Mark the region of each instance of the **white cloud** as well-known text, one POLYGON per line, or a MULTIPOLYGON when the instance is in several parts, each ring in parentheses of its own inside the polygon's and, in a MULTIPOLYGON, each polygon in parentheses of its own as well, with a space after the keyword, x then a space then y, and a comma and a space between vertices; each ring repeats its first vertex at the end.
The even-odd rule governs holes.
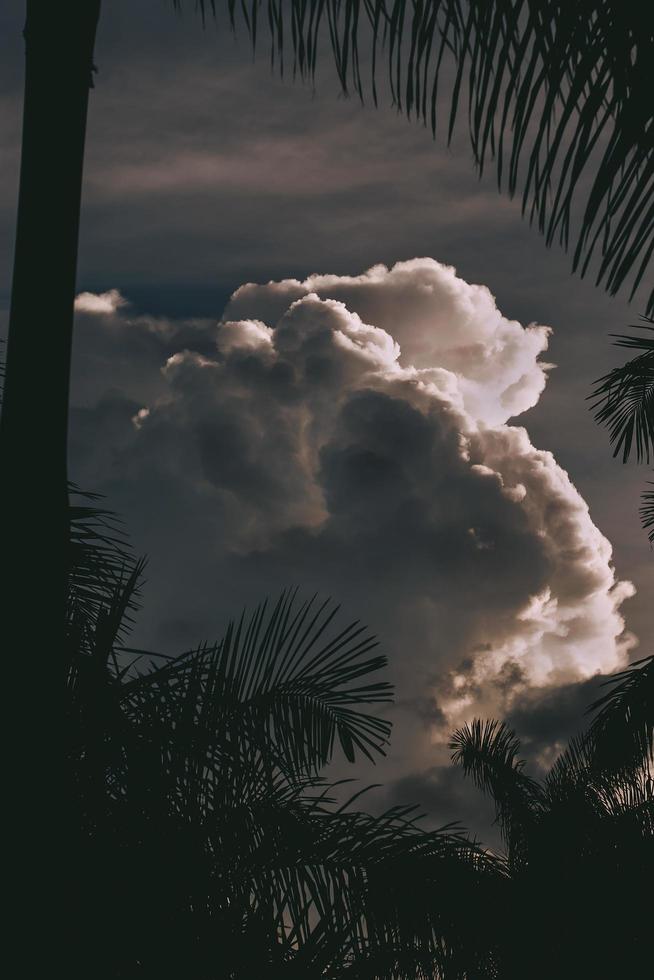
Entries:
POLYGON ((260 321, 254 320, 243 320, 233 323, 226 321, 221 324, 221 329, 217 341, 218 350, 226 354, 231 350, 240 349, 257 349, 273 347, 272 330, 260 321))
POLYGON ((117 289, 113 289, 100 294, 96 294, 89 292, 83 292, 78 295, 75 300, 75 311, 81 313, 111 315, 126 305, 126 300, 117 289))
MULTIPOLYGON (((505 319, 486 287, 469 285, 433 259, 418 259, 388 268, 379 265, 358 277, 320 276, 238 288, 219 323, 170 321, 154 330, 148 318, 129 320, 117 304, 112 328, 149 341, 133 347, 150 400, 125 410, 125 426, 114 453, 132 498, 143 496, 142 526, 166 528, 170 579, 153 599, 164 637, 173 629, 170 610, 174 604, 205 634, 210 624, 249 598, 295 583, 335 595, 378 629, 391 659, 401 704, 438 703, 431 723, 441 730, 473 714, 506 713, 530 692, 551 690, 622 666, 633 640, 625 635, 620 606, 633 587, 615 579, 609 542, 594 525, 585 503, 553 456, 532 446, 526 429, 507 422, 537 402, 545 384, 547 366, 537 359, 547 346, 548 328, 505 319)), ((432 749, 424 732, 399 738, 398 765, 427 760, 432 749)), ((92 301, 78 308, 93 312, 92 301)))
POLYGON ((537 358, 547 347, 549 327, 533 324, 524 329, 518 321, 506 319, 497 308, 494 298, 486 286, 468 284, 456 275, 455 269, 427 257, 398 263, 390 269, 382 265, 375 266, 359 276, 313 275, 301 283, 293 279, 266 285, 246 284, 235 292, 225 314, 231 318, 256 317, 273 325, 291 302, 310 293, 340 301, 367 322, 386 331, 401 347, 400 364, 427 372, 437 368, 451 372, 457 377, 457 386, 468 414, 477 420, 492 424, 501 423, 535 405, 545 385, 547 365, 537 358))

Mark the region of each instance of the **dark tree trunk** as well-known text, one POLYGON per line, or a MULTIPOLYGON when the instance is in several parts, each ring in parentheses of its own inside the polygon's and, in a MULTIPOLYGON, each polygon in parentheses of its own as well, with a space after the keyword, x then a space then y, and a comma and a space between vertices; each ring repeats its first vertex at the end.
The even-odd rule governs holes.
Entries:
POLYGON ((0 433, 0 550, 2 569, 0 632, 6 753, 4 774, 6 835, 11 842, 4 892, 9 895, 5 958, 17 962, 20 976, 58 975, 62 967, 70 979, 78 974, 65 967, 77 937, 67 893, 71 858, 62 796, 60 752, 57 748, 62 720, 60 687, 65 637, 65 608, 68 561, 67 442, 69 386, 82 172, 87 109, 100 0, 27 0, 25 84, 20 182, 10 319, 0 433))
MULTIPOLYGON (((69 384, 82 174, 88 97, 93 65, 93 50, 101 0, 28 0, 25 30, 25 86, 21 165, 14 268, 0 438, 3 566, 7 580, 2 632, 17 629, 50 657, 52 668, 61 661, 67 564, 67 436, 69 384)), ((48 671, 42 659, 37 669, 48 671)))

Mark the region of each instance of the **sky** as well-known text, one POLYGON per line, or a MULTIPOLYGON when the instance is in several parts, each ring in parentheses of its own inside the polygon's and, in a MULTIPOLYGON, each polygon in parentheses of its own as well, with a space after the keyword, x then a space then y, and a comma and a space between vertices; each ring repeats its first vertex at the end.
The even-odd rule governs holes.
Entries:
MULTIPOLYGON (((170 652, 219 635, 230 616, 287 586, 334 596, 347 619, 360 618, 379 636, 397 692, 390 757, 374 771, 361 765, 355 774, 384 784, 379 803, 420 801, 434 823, 456 819, 492 838, 488 810, 447 764, 446 733, 474 715, 505 717, 519 732, 535 773, 550 763, 598 690, 598 676, 649 652, 652 555, 636 513, 647 470, 612 459, 606 432, 595 426, 586 401, 594 380, 621 360, 608 335, 625 329, 644 309, 644 296, 610 298, 590 281, 570 275, 570 257, 546 246, 521 218, 519 204, 498 193, 491 173, 478 181, 463 125, 451 146, 398 114, 383 95, 377 108, 343 97, 325 55, 314 88, 271 73, 265 49, 253 62, 247 39, 186 13, 178 17, 165 0, 115 0, 103 10, 98 37, 96 87, 91 94, 81 231, 70 445, 70 476, 83 488, 101 491, 126 522, 135 549, 150 557, 137 641, 170 652)), ((3 135, 0 163, 0 308, 7 321, 19 157, 22 72, 22 3, 10 0, 0 14, 0 107, 3 135)))

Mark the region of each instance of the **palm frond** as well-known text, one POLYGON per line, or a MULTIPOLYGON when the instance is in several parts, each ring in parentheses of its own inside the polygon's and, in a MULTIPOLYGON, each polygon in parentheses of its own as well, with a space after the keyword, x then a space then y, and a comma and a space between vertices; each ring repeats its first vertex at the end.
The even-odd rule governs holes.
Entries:
POLYGON ((561 790, 565 791, 584 781, 593 766, 594 752, 594 746, 592 741, 584 735, 572 736, 568 744, 555 761, 549 771, 546 780, 547 787, 551 795, 559 796, 561 790))
MULTIPOLYGON (((423 121, 436 134, 442 76, 453 78, 447 132, 451 139, 461 103, 466 102, 468 127, 476 166, 481 175, 489 159, 495 161, 499 186, 513 195, 521 188, 522 209, 545 236, 548 246, 557 239, 566 250, 571 245, 571 227, 580 211, 572 264, 583 276, 599 251, 596 277, 613 295, 630 279, 632 297, 641 282, 654 249, 654 105, 649 93, 654 89, 654 9, 647 5, 601 0, 395 0, 225 0, 233 24, 240 18, 256 46, 261 19, 267 22, 272 56, 283 72, 287 59, 295 75, 314 77, 324 34, 330 47, 341 86, 364 97, 362 62, 370 64, 372 97, 377 100, 376 76, 384 59, 393 98, 400 110, 423 121)), ((196 0, 203 17, 216 12, 217 0, 196 0)), ((648 312, 654 311, 654 290, 648 300, 648 312)))
POLYGON ((593 862, 595 866, 603 865, 607 874, 613 861, 619 866, 628 852, 644 843, 649 846, 654 826, 654 803, 651 764, 634 750, 633 741, 626 752, 623 746, 598 743, 592 729, 573 738, 549 772, 545 782, 547 803, 540 825, 540 849, 555 853, 565 846, 571 861, 593 862))
POLYGON ((533 949, 541 942, 538 976, 554 976, 564 963, 571 976, 606 973, 618 975, 628 962, 628 972, 638 972, 640 936, 647 933, 650 915, 647 903, 630 902, 625 910, 624 895, 640 895, 653 873, 654 791, 651 764, 652 657, 610 680, 614 689, 590 708, 598 712, 589 729, 571 739, 541 785, 522 787, 518 743, 513 731, 495 722, 475 723, 458 731, 453 738, 454 758, 495 801, 509 846, 507 867, 514 904, 507 934, 504 913, 495 921, 495 930, 508 961, 499 964, 498 976, 520 974, 533 949), (561 904, 563 927, 557 928, 556 943, 543 942, 538 922, 547 919, 554 894, 561 904), (592 935, 599 921, 607 939, 600 947, 584 942, 583 934, 592 935))
POLYGON ((573 737, 550 769, 545 781, 550 833, 563 835, 565 826, 565 834, 588 841, 598 832, 603 839, 609 830, 606 819, 631 813, 638 823, 652 806, 651 768, 654 740, 654 656, 631 665, 628 669, 609 678, 603 685, 613 688, 588 708, 587 713, 596 713, 586 732, 573 737), (557 830, 557 813, 563 822, 557 830))
POLYGON ((363 963, 369 969, 374 963, 374 977, 405 976, 397 967, 413 958, 413 970, 408 975, 426 976, 455 974, 455 963, 466 959, 468 968, 484 947, 488 955, 487 936, 479 930, 487 900, 500 881, 495 862, 464 838, 446 831, 426 832, 420 830, 411 819, 392 811, 375 818, 361 813, 344 811, 336 817, 321 815, 323 829, 317 851, 318 863, 330 872, 346 871, 348 882, 348 902, 359 911, 360 918, 350 954, 360 973, 363 963))
POLYGON ((384 752, 390 733, 390 723, 373 715, 368 708, 391 701, 392 687, 385 681, 362 682, 363 678, 385 666, 386 657, 371 654, 378 642, 356 621, 343 629, 333 629, 338 608, 328 600, 297 602, 295 592, 283 593, 270 611, 265 602, 252 613, 229 625, 221 643, 203 646, 123 684, 123 698, 139 711, 144 701, 151 702, 153 687, 159 692, 155 703, 179 726, 187 717, 194 727, 195 736, 211 741, 229 731, 233 740, 252 745, 288 775, 295 773, 314 774, 332 759, 336 741, 350 762, 359 751, 371 759, 384 752))
POLYGON ((611 689, 589 707, 588 712, 594 714, 588 731, 592 740, 595 762, 605 769, 618 769, 654 761, 654 654, 634 663, 625 670, 608 678, 603 685, 611 689))
POLYGON ((565 836, 569 840, 576 840, 578 846, 596 832, 598 820, 607 815, 607 803, 613 796, 613 773, 599 771, 596 765, 594 742, 586 732, 572 737, 564 750, 555 761, 545 778, 546 812, 542 825, 552 844, 556 847, 556 839, 562 835, 565 826, 565 836))
POLYGON ((284 593, 270 611, 265 604, 229 626, 223 640, 153 666, 149 652, 141 669, 127 672, 119 659, 130 651, 117 643, 133 582, 125 579, 110 604, 101 606, 91 655, 79 659, 97 669, 79 671, 72 715, 77 727, 68 752, 72 795, 82 829, 80 866, 89 879, 79 894, 94 895, 92 915, 82 919, 91 936, 94 919, 110 913, 119 894, 124 923, 108 954, 115 960, 114 976, 138 968, 154 975, 210 976, 217 949, 226 975, 247 980, 252 976, 314 978, 356 976, 377 978, 463 976, 471 962, 479 977, 494 976, 492 938, 481 924, 485 905, 502 879, 494 861, 456 831, 422 832, 410 807, 396 808, 376 818, 354 810, 351 804, 336 804, 317 769, 331 758, 337 739, 348 757, 382 752, 391 726, 368 713, 372 705, 389 701, 390 685, 362 680, 385 663, 383 657, 369 655, 376 642, 359 625, 336 629, 334 606, 284 593))
MULTIPOLYGON (((214 881, 210 900, 212 910, 211 933, 237 977, 260 975, 252 961, 275 957, 288 976, 311 977, 364 975, 364 968, 374 965, 378 980, 406 975, 429 978, 446 974, 444 967, 452 961, 493 961, 483 944, 489 940, 483 929, 473 935, 473 922, 481 920, 483 903, 496 889, 499 877, 492 861, 467 842, 443 833, 422 831, 410 821, 392 813, 374 817, 356 811, 336 810, 320 801, 314 803, 276 787, 262 794, 259 800, 216 806, 211 822, 200 822, 191 795, 184 796, 183 813, 187 829, 178 831, 178 837, 198 834, 207 838, 204 877, 214 881), (413 970, 404 974, 396 967, 412 959, 413 970), (243 940, 249 935, 253 947, 243 954, 243 940), (452 899, 460 899, 452 911, 452 899)), ((152 813, 165 812, 159 803, 152 813)))
POLYGON ((493 799, 496 807, 496 817, 506 842, 514 852, 522 850, 525 836, 529 831, 541 807, 542 793, 540 785, 522 773, 524 763, 518 758, 520 744, 514 732, 504 723, 476 719, 456 731, 451 737, 449 745, 452 751, 452 762, 462 767, 464 774, 471 776, 478 788, 493 799))
MULTIPOLYGON (((642 493, 641 500, 641 505, 639 509, 640 516, 643 529, 648 532, 648 536, 650 543, 654 544, 654 490, 647 490, 642 493)), ((654 486, 654 482, 649 484, 654 486)))
MULTIPOLYGON (((100 495, 82 491, 73 484, 69 484, 69 494, 71 498, 69 509, 70 528, 69 579, 69 615, 83 616, 95 622, 100 609, 113 602, 117 584, 130 575, 137 562, 118 518, 111 511, 99 506, 100 495)), ((121 634, 125 633, 131 620, 131 613, 138 608, 135 590, 121 623, 121 634)))
POLYGON ((644 318, 649 322, 636 326, 652 332, 652 336, 619 335, 616 346, 626 347, 640 352, 636 357, 599 379, 591 396, 596 421, 609 427, 610 442, 614 445, 614 457, 622 452, 623 463, 628 461, 633 448, 638 462, 654 457, 654 324, 653 318, 644 318))

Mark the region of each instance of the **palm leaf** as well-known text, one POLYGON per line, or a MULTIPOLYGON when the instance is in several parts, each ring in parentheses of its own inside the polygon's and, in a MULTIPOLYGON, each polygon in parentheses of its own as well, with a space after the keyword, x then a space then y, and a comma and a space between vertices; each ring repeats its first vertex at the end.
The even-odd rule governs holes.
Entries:
MULTIPOLYGON (((557 240, 567 249, 571 244, 571 224, 577 223, 572 266, 584 276, 598 253, 596 277, 613 295, 630 279, 632 297, 641 282, 654 249, 654 99, 654 8, 615 0, 415 0, 225 0, 233 25, 240 18, 256 46, 261 18, 267 22, 272 56, 283 72, 287 59, 296 75, 314 77, 324 36, 328 40, 341 86, 364 97, 361 50, 371 67, 372 99, 378 98, 375 77, 384 58, 392 95, 400 110, 423 121, 436 134, 438 100, 443 76, 452 78, 447 136, 451 139, 461 103, 466 102, 468 128, 476 166, 481 175, 489 159, 495 162, 499 186, 513 195, 521 189, 522 209, 545 236, 548 245, 557 240)), ((196 0, 203 17, 216 12, 217 0, 196 0)), ((654 311, 654 291, 648 300, 648 312, 654 311)))
POLYGON ((315 598, 298 604, 295 593, 283 593, 269 612, 266 602, 252 613, 229 625, 220 644, 205 645, 122 686, 124 698, 150 699, 155 685, 165 701, 170 718, 190 718, 207 736, 232 729, 233 737, 274 753, 275 765, 287 772, 314 773, 332 759, 336 740, 350 762, 359 751, 371 759, 385 751, 391 724, 370 713, 369 707, 391 701, 392 686, 383 681, 361 682, 386 664, 385 656, 371 654, 378 642, 356 621, 343 629, 333 630, 338 608, 328 600, 320 603, 315 598))
POLYGON ((636 357, 599 379, 591 398, 596 420, 609 428, 610 441, 614 446, 614 457, 622 452, 623 463, 628 460, 633 448, 638 462, 654 457, 654 330, 654 319, 646 318, 648 323, 637 326, 652 332, 652 336, 619 335, 616 345, 639 351, 636 357))
POLYGON ((138 583, 145 565, 144 561, 138 562, 133 555, 125 534, 117 517, 110 511, 99 506, 100 495, 81 491, 77 486, 69 483, 69 493, 72 502, 69 507, 70 532, 68 618, 84 619, 95 624, 100 611, 115 601, 117 586, 132 574, 136 566, 140 568, 128 603, 121 618, 120 633, 124 635, 131 621, 131 615, 138 607, 138 583))
POLYGON ((554 847, 565 826, 567 838, 576 840, 578 847, 581 840, 586 840, 596 832, 598 820, 605 818, 610 811, 610 803, 614 794, 614 774, 607 769, 598 769, 594 741, 586 732, 572 737, 564 750, 555 761, 545 778, 545 790, 547 801, 547 815, 543 822, 543 827, 554 847))
POLYGON ((641 505, 639 509, 640 516, 643 529, 647 531, 650 543, 654 544, 654 491, 651 490, 642 492, 641 501, 641 505))
POLYGON ((294 594, 283 594, 269 612, 265 604, 229 627, 223 640, 153 666, 151 653, 138 671, 126 672, 120 661, 133 653, 117 643, 135 575, 98 615, 92 655, 79 658, 95 669, 79 673, 74 699, 78 731, 68 755, 77 815, 84 829, 80 864, 93 882, 93 919, 109 911, 119 889, 123 925, 111 948, 119 971, 144 968, 157 975, 209 976, 217 949, 224 972, 234 978, 371 976, 380 977, 463 975, 465 962, 474 961, 478 976, 493 976, 488 932, 471 926, 498 880, 495 863, 459 834, 448 830, 430 833, 419 830, 409 808, 397 808, 376 818, 335 803, 316 770, 331 758, 337 738, 349 756, 359 750, 371 755, 383 751, 390 725, 369 715, 369 706, 389 700, 389 684, 362 683, 364 676, 383 665, 383 658, 369 655, 375 641, 358 626, 334 629, 334 609, 329 603, 297 602, 294 594))
POLYGON ((524 762, 517 757, 521 746, 515 734, 506 724, 492 720, 484 722, 476 718, 472 723, 464 725, 453 734, 450 741, 453 763, 462 767, 464 774, 471 776, 478 788, 493 799, 496 807, 496 819, 509 848, 511 861, 522 859, 527 837, 542 806, 541 786, 522 772, 524 762))
POLYGON ((296 808, 285 807, 274 816, 267 815, 261 824, 267 828, 260 848, 252 861, 253 881, 259 903, 278 901, 280 879, 283 883, 283 906, 276 911, 281 920, 288 922, 293 939, 302 948, 311 938, 313 930, 311 919, 329 923, 329 933, 340 937, 337 961, 330 964, 333 968, 346 962, 360 969, 374 960, 378 977, 394 975, 395 959, 412 954, 423 966, 419 975, 430 976, 459 948, 465 917, 450 912, 456 884, 458 893, 470 886, 470 901, 475 901, 474 886, 484 880, 485 873, 493 878, 492 863, 466 841, 444 833, 420 831, 410 820, 392 812, 376 817, 354 811, 337 812, 320 805, 308 809, 296 808), (269 865, 275 874, 261 877, 257 869, 269 865), (291 829, 279 825, 291 819, 291 829), (279 831, 269 833, 276 823, 279 831))
POLYGON ((654 656, 649 656, 632 664, 625 670, 608 678, 603 685, 611 689, 589 707, 588 712, 594 714, 589 731, 593 743, 595 758, 603 768, 618 769, 625 766, 642 765, 654 761, 654 656))
MULTIPOLYGON (((647 903, 631 902, 625 907, 624 895, 640 895, 649 883, 653 868, 654 803, 651 764, 652 720, 652 657, 610 680, 614 689, 590 708, 598 712, 587 732, 574 737, 552 767, 542 786, 529 782, 523 786, 518 741, 510 729, 496 722, 477 722, 458 731, 453 738, 454 758, 495 801, 509 847, 508 869, 512 916, 500 912, 494 926, 505 961, 500 960, 498 975, 520 976, 535 947, 540 950, 536 973, 540 978, 556 975, 619 975, 626 962, 629 973, 636 973, 645 950, 640 937, 647 934, 650 915, 647 903), (542 942, 542 921, 547 921, 554 897, 560 903, 562 924, 553 942, 542 942), (593 935, 599 921, 606 941, 600 947, 583 939, 593 935)), ((496 890, 490 901, 501 899, 501 891, 496 890)))

